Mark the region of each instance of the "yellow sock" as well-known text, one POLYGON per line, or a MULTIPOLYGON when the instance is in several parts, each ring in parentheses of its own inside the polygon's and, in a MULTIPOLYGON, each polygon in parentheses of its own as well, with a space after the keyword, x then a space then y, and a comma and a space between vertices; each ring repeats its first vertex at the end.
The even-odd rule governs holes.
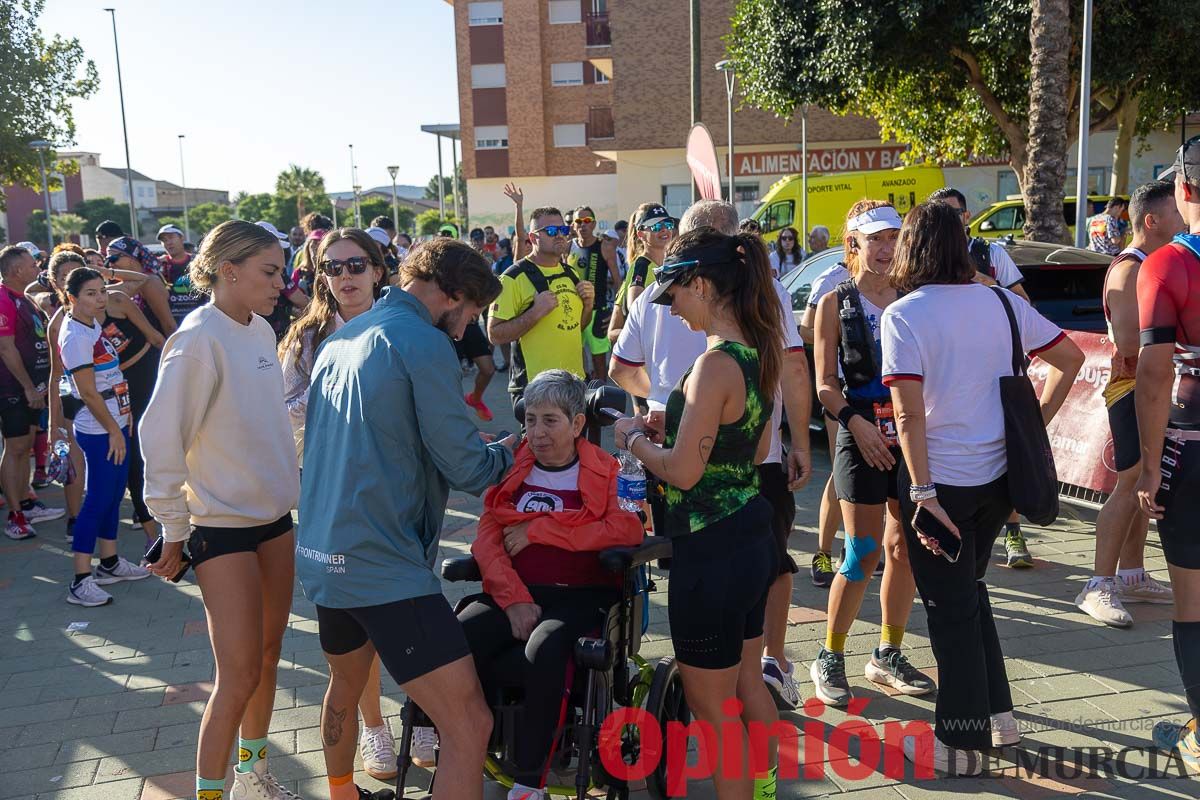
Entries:
POLYGON ((905 631, 904 626, 895 626, 884 624, 881 627, 880 649, 887 647, 891 647, 896 649, 900 649, 905 631))
POLYGON ((845 645, 849 633, 840 633, 834 632, 831 628, 827 632, 825 647, 826 650, 833 653, 844 653, 845 645))

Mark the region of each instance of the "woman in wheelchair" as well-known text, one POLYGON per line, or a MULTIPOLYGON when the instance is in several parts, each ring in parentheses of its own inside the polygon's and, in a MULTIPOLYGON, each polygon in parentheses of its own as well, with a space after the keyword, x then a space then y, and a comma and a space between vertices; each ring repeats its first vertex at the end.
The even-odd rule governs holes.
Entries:
POLYGON ((515 686, 524 689, 511 756, 515 766, 510 800, 541 800, 558 727, 563 719, 573 678, 573 647, 578 637, 596 634, 609 608, 621 599, 621 576, 601 569, 597 552, 609 547, 637 545, 644 538, 639 517, 619 508, 616 492, 617 460, 580 436, 585 424, 585 384, 566 370, 554 370, 538 374, 525 391, 527 442, 516 452, 514 465, 503 482, 488 490, 472 552, 482 573, 484 593, 458 614, 485 690, 498 686, 515 686))

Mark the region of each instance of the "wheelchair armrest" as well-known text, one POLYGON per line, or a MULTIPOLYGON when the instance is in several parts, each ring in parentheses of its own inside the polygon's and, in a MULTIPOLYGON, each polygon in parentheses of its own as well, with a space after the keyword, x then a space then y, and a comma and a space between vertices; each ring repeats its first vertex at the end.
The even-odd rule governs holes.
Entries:
POLYGON ((655 536, 648 536, 641 545, 630 547, 618 547, 608 548, 602 551, 599 556, 602 566, 609 571, 616 573, 622 573, 631 568, 640 566, 653 561, 670 557, 672 552, 671 540, 665 537, 655 536))
POLYGON ((460 556, 442 560, 441 578, 449 582, 478 582, 482 580, 482 576, 478 564, 473 556, 460 556))

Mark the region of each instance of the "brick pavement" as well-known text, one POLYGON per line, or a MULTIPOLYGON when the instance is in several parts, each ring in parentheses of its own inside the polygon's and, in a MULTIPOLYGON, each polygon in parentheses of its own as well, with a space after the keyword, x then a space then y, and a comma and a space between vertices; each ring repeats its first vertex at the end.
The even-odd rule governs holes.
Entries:
MULTIPOLYGON (((166 800, 191 797, 195 737, 214 670, 198 588, 188 580, 173 586, 154 579, 108 587, 117 600, 108 607, 86 610, 63 601, 71 571, 61 521, 39 525, 37 540, 0 543, 0 800, 166 800), (82 630, 67 630, 73 622, 87 623, 82 630)), ((996 756, 997 778, 944 780, 891 779, 869 768, 865 777, 851 779, 859 763, 839 750, 835 733, 824 778, 780 782, 779 798, 844 796, 865 800, 921 800, 954 796, 1044 798, 1058 797, 1185 798, 1198 796, 1197 784, 1181 778, 1130 779, 1153 760, 1148 751, 1127 751, 1121 771, 1088 764, 1089 748, 1146 748, 1154 720, 1186 716, 1170 644, 1170 607, 1133 606, 1136 625, 1130 630, 1109 630, 1076 611, 1071 600, 1090 571, 1093 526, 1066 518, 1052 528, 1027 530, 1038 568, 1025 572, 994 568, 988 577, 1024 740, 1021 754, 1011 749, 996 756), (1049 765, 1038 767, 1039 749, 1051 753, 1049 765)), ((272 769, 281 780, 310 800, 327 796, 317 723, 327 672, 317 639, 314 608, 297 590, 282 655, 270 742, 272 769)), ((932 719, 932 700, 890 695, 861 677, 863 663, 879 634, 878 582, 873 583, 848 643, 848 669, 856 696, 870 701, 861 715, 878 729, 887 721, 932 719)), ((824 637, 825 591, 811 587, 803 571, 795 584, 788 651, 804 674, 824 637)), ((813 550, 816 500, 829 464, 819 451, 817 480, 798 496, 799 513, 790 548, 805 568, 813 550)), ((442 552, 450 555, 468 550, 480 504, 476 498, 455 493, 448 508, 442 552)), ((670 653, 665 610, 665 581, 660 579, 643 654, 653 658, 670 653)), ((917 604, 905 644, 916 666, 933 667, 923 612, 917 604)), ((498 418, 485 429, 511 427, 501 372, 487 394, 498 418)), ((848 715, 830 708, 818 720, 787 714, 795 724, 820 726, 826 738, 848 715)), ((398 736, 401 692, 385 677, 384 708, 398 736)), ((142 545, 142 533, 123 524, 119 549, 135 561, 142 545)), ((1165 579, 1165 567, 1156 535, 1150 537, 1147 565, 1165 579)), ((413 796, 429 782, 428 774, 414 768, 410 782, 413 796)), ((49 504, 61 504, 61 491, 43 493, 49 504)), ((697 787, 690 796, 711 797, 707 787, 697 787)), ((487 798, 505 796, 491 785, 487 798)), ((378 785, 360 772, 362 785, 378 785)), ((447 587, 453 598, 465 589, 447 587)), ((1160 755, 1157 769, 1169 768, 1160 755)))

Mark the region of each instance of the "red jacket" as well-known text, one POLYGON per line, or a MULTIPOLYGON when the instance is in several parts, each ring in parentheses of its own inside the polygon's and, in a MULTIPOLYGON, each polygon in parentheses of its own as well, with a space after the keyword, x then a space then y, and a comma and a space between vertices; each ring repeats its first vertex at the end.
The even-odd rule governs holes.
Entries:
POLYGON ((579 460, 579 488, 585 506, 578 511, 524 513, 515 510, 513 495, 535 466, 535 457, 526 443, 516 453, 513 466, 501 483, 489 488, 484 497, 485 510, 478 525, 477 536, 471 549, 482 574, 484 591, 495 599, 502 609, 517 603, 532 603, 532 597, 516 571, 504 546, 504 528, 531 520, 528 530, 529 544, 548 545, 572 552, 599 551, 609 547, 638 545, 643 541, 643 526, 638 516, 619 508, 616 487, 619 464, 612 456, 582 437, 576 443, 579 460))

